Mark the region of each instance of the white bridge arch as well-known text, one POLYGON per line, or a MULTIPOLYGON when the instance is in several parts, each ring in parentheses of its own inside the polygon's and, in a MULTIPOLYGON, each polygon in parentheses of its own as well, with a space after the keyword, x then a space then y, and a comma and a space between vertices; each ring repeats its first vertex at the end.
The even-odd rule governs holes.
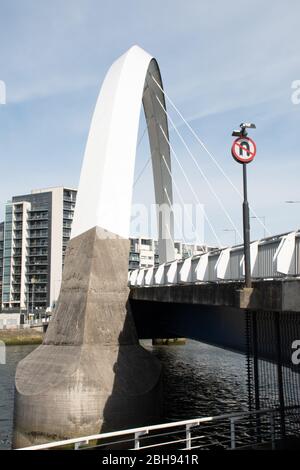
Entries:
POLYGON ((148 131, 151 153, 156 205, 158 206, 158 234, 160 263, 174 260, 174 224, 172 208, 173 200, 168 126, 167 117, 158 100, 165 106, 164 94, 152 77, 162 86, 160 71, 155 59, 138 46, 133 46, 110 67, 101 89, 92 120, 82 167, 72 230, 72 239, 93 227, 98 226, 124 238, 129 238, 131 205, 136 151, 141 103, 143 102, 148 131))

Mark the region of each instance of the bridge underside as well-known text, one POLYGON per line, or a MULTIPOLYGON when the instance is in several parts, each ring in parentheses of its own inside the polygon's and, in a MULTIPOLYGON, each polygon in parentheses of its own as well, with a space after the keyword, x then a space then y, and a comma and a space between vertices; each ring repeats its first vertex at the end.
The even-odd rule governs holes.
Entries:
POLYGON ((245 329, 245 310, 227 307, 219 307, 180 303, 170 303, 131 299, 130 303, 138 334, 140 339, 164 338, 177 338, 184 337, 230 349, 242 352, 246 352, 245 329))
POLYGON ((177 285, 132 288, 130 294, 130 300, 139 338, 153 338, 186 337, 242 352, 246 350, 245 332, 246 328, 246 312, 277 313, 282 317, 282 321, 287 320, 289 313, 300 322, 300 279, 291 280, 261 281, 254 282, 252 288, 246 289, 241 282, 177 285))
POLYGON ((185 337, 245 354, 245 368, 240 375, 246 379, 248 388, 249 409, 281 408, 280 429, 284 438, 286 431, 296 435, 300 433, 300 366, 293 359, 293 343, 300 338, 300 312, 292 309, 298 308, 296 302, 298 295, 290 296, 291 291, 298 287, 298 281, 287 287, 282 283, 276 287, 272 281, 266 287, 269 293, 273 291, 273 295, 264 296, 262 284, 256 286, 257 291, 237 292, 236 288, 241 286, 228 285, 212 286, 174 286, 150 289, 146 288, 132 289, 130 303, 138 334, 140 339, 185 337), (296 407, 292 419, 287 419, 284 412, 289 407, 296 407), (290 310, 282 310, 283 305, 289 305, 290 310), (229 305, 239 304, 239 307, 229 305), (240 308, 245 305, 249 308, 240 308))
POLYGON ((255 330, 255 336, 258 342, 258 357, 279 361, 289 366, 291 362, 292 346, 294 341, 300 339, 300 283, 299 279, 275 281, 258 281, 253 283, 252 288, 244 288, 243 284, 238 282, 207 284, 182 284, 163 286, 132 288, 130 292, 130 302, 139 338, 172 338, 185 337, 241 352, 247 352, 250 346, 249 341, 249 328, 255 330), (267 343, 273 345, 268 352, 263 346, 267 343), (278 359, 278 349, 281 355, 278 359))

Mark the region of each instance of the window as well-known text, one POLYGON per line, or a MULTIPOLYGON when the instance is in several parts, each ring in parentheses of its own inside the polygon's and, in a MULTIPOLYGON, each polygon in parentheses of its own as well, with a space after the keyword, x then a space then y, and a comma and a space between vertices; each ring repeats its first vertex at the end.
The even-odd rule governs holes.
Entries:
POLYGON ((141 239, 141 243, 142 245, 151 246, 152 244, 152 240, 150 239, 141 239))

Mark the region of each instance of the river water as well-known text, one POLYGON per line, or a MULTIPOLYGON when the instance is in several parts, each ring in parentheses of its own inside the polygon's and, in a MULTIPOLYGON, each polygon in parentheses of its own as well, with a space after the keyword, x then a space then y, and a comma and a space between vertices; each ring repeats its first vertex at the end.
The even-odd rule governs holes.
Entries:
MULTIPOLYGON (((153 347, 149 341, 142 341, 143 346, 150 351, 162 362, 164 370, 164 420, 177 420, 216 415, 238 411, 247 410, 247 396, 245 358, 239 354, 201 343, 189 340, 185 346, 157 346, 153 347)), ((37 346, 8 346, 6 353, 6 365, 0 365, 0 449, 11 449, 11 442, 13 411, 14 377, 17 363, 37 346)))

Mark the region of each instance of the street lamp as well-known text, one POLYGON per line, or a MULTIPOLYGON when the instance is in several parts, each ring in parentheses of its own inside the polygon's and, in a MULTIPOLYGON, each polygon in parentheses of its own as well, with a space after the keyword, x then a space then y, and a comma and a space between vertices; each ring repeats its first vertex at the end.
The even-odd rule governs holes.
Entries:
POLYGON ((265 239, 266 237, 266 216, 252 216, 249 218, 254 219, 262 219, 263 223, 263 235, 265 239))
POLYGON ((248 133, 246 129, 248 128, 255 129, 256 129, 256 125, 253 123, 241 123, 240 125, 240 129, 236 130, 235 129, 232 133, 232 136, 237 137, 247 137, 248 133))
POLYGON ((234 232, 234 234, 235 246, 237 243, 237 233, 235 229, 223 229, 223 232, 234 232))
POLYGON ((231 153, 234 160, 243 165, 243 230, 244 252, 245 280, 245 286, 249 289, 251 286, 251 275, 250 252, 250 229, 249 206, 247 192, 247 164, 253 160, 256 154, 256 145, 254 141, 248 137, 247 129, 257 129, 254 123, 245 122, 240 124, 240 129, 232 131, 232 136, 237 137, 233 143, 231 149, 231 153))

